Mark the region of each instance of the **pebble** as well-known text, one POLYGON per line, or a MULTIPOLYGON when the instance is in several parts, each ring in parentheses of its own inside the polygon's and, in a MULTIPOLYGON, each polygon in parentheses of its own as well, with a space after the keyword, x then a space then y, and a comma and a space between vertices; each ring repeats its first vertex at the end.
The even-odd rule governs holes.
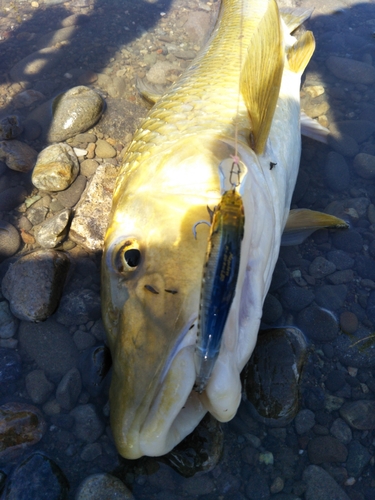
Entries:
POLYGON ((105 159, 106 158, 113 158, 117 155, 116 149, 112 146, 106 141, 101 139, 98 139, 96 143, 95 153, 97 157, 105 159))
POLYGON ((39 38, 36 45, 38 49, 49 47, 53 46, 57 44, 73 38, 76 30, 75 25, 67 27, 64 27, 58 30, 50 31, 44 35, 39 38))
POLYGON ((25 173, 33 169, 36 161, 37 156, 37 152, 31 147, 24 143, 17 140, 10 141, 0 141, 0 159, 4 160, 7 166, 12 170, 25 173))
POLYGON ((343 405, 340 409, 340 415, 352 428, 360 430, 371 430, 375 429, 375 400, 358 400, 356 401, 348 402, 343 405))
POLYGON ((146 77, 149 82, 156 85, 165 85, 169 83, 166 77, 167 77, 168 73, 176 69, 177 68, 167 61, 157 61, 150 69, 146 74, 146 77))
POLYGON ((375 366, 375 355, 373 332, 362 327, 359 327, 355 333, 355 337, 343 334, 338 336, 333 344, 335 355, 344 366, 347 366, 363 368, 375 366))
POLYGON ((333 75, 345 81, 358 84, 370 85, 375 82, 375 68, 368 64, 351 59, 334 56, 330 56, 326 61, 326 66, 333 75))
POLYGON ((319 307, 314 303, 312 304, 300 312, 297 317, 297 324, 305 334, 309 338, 314 341, 321 342, 329 342, 336 338, 339 332, 337 321, 333 314, 326 310, 319 307))
POLYGON ((19 319, 30 321, 42 321, 49 317, 55 310, 60 299, 66 276, 70 267, 70 263, 69 259, 65 253, 52 250, 39 250, 19 258, 15 263, 11 264, 4 277, 2 283, 2 292, 9 302, 12 313, 19 319))
POLYGON ((0 211, 10 211, 17 207, 23 203, 27 195, 27 191, 23 186, 19 185, 20 186, 16 186, 6 189, 1 192, 0 201, 0 211))
POLYGON ((70 412, 70 415, 73 416, 74 420, 73 432, 76 438, 81 440, 87 443, 93 443, 100 437, 104 430, 104 425, 98 416, 94 405, 90 404, 86 404, 84 405, 79 405, 70 412))
POLYGON ((88 443, 82 450, 80 456, 81 459, 87 462, 92 462, 102 454, 102 447, 100 443, 88 443))
POLYGON ((287 283, 288 283, 289 279, 289 271, 284 262, 283 259, 279 258, 276 264, 271 283, 270 287, 269 292, 272 292, 278 289, 287 283))
POLYGON ((46 148, 39 153, 34 170, 32 174, 32 182, 34 186, 41 190, 52 191, 61 191, 67 189, 73 182, 76 178, 79 172, 79 164, 76 156, 72 148, 64 143, 59 144, 54 144, 46 148))
POLYGON ((28 219, 34 227, 35 226, 41 224, 45 219, 48 213, 48 208, 44 206, 37 206, 36 203, 34 207, 33 205, 29 210, 28 208, 27 215, 26 213, 28 219))
POLYGON ((0 119, 0 140, 9 140, 14 139, 21 134, 23 130, 23 126, 21 123, 19 116, 15 115, 10 115, 0 119))
POLYGON ((57 464, 44 454, 40 452, 34 452, 19 464, 12 473, 7 482, 4 497, 8 500, 19 500, 23 499, 32 500, 68 500, 69 483, 63 472, 57 464))
POLYGON ((303 471, 303 479, 306 484, 305 500, 350 500, 349 496, 341 488, 329 473, 319 466, 314 465, 310 465, 303 471))
POLYGON ((340 318, 340 326, 343 332, 348 333, 346 334, 351 334, 355 333, 358 328, 359 324, 357 316, 352 312, 349 311, 345 311, 341 313, 340 318))
POLYGON ((48 142, 61 142, 80 133, 86 132, 90 128, 98 121, 104 109, 105 104, 101 96, 95 91, 85 86, 78 86, 72 88, 56 97, 53 101, 52 107, 53 111, 53 118, 47 136, 48 142))
POLYGON ((0 348, 0 393, 7 393, 8 385, 12 382, 16 381, 20 379, 22 370, 22 366, 21 359, 18 353, 13 350, 5 348, 0 348))
POLYGON ((80 363, 80 367, 82 375, 82 382, 85 388, 92 397, 96 398, 101 394, 108 384, 109 380, 105 379, 110 369, 112 362, 110 353, 108 347, 104 345, 92 347, 85 352, 81 358, 80 363))
POLYGON ((247 478, 246 487, 246 495, 249 500, 268 500, 270 497, 270 491, 268 483, 266 477, 261 473, 253 473, 247 478))
POLYGON ((330 433, 341 442, 345 445, 349 444, 351 442, 352 438, 352 432, 350 428, 344 420, 340 418, 337 418, 332 424, 330 429, 330 433))
POLYGON ((299 311, 303 309, 313 302, 314 298, 314 293, 310 290, 296 286, 285 286, 280 291, 280 297, 281 303, 283 307, 292 311, 299 311))
POLYGON ((15 458, 31 446, 41 440, 46 430, 46 424, 39 409, 33 406, 23 403, 9 402, 0 406, 0 463, 5 463, 15 458))
POLYGON ((56 400, 60 407, 65 410, 69 410, 73 409, 78 400, 82 387, 81 376, 79 370, 76 368, 72 368, 64 375, 59 384, 56 391, 56 400))
POLYGON ((27 89, 27 90, 21 92, 14 97, 13 102, 14 105, 16 109, 18 109, 31 106, 34 102, 45 99, 46 97, 40 92, 36 90, 31 89, 27 89))
POLYGON ((25 380, 26 389, 30 398, 34 404, 41 404, 45 403, 55 387, 53 383, 52 383, 47 379, 43 370, 38 369, 30 372, 26 375, 25 380))
POLYGON ((314 464, 319 464, 329 462, 345 462, 347 458, 348 452, 346 446, 333 436, 318 436, 309 441, 308 448, 308 454, 310 462, 314 464))
POLYGON ((375 156, 368 154, 364 153, 360 153, 355 156, 353 164, 356 173, 361 177, 365 179, 375 179, 375 156))
POLYGON ((315 278, 322 278, 331 274, 337 269, 334 263, 328 260, 321 256, 317 256, 312 262, 309 268, 309 274, 315 278))
POLYGON ((62 377, 71 369, 77 367, 78 363, 78 351, 69 332, 52 318, 43 322, 37 323, 22 322, 19 329, 19 339, 21 352, 26 354, 28 358, 36 362, 38 368, 44 370, 47 376, 53 381, 62 377))
POLYGON ((34 80, 39 79, 41 74, 46 72, 58 65, 64 52, 63 46, 59 47, 44 48, 30 54, 17 63, 11 68, 10 73, 11 79, 15 82, 30 82, 34 80))
MULTIPOLYGON (((346 120, 342 121, 335 122, 330 125, 330 130, 332 134, 336 131, 347 136, 351 137, 357 141, 357 143, 362 143, 372 135, 375 130, 375 123, 365 120, 346 120)), ((375 74, 375 67, 374 72, 375 74)))
POLYGON ((107 227, 108 219, 112 204, 112 194, 117 176, 118 170, 112 166, 108 165, 103 165, 98 167, 96 171, 76 208, 69 235, 70 239, 90 250, 97 251, 102 249, 105 234, 107 227))
POLYGON ((312 429, 315 424, 315 413, 308 409, 301 409, 297 414, 295 418, 294 423, 296 430, 297 434, 301 435, 306 433, 311 429, 312 429))
POLYGON ((62 297, 59 308, 57 312, 57 321, 66 326, 78 325, 87 323, 89 321, 97 321, 101 316, 101 303, 99 294, 90 289, 77 289, 67 294, 62 297))
POLYGON ((103 473, 99 473, 88 476, 80 485, 76 494, 75 500, 101 500, 106 497, 121 500, 134 500, 134 497, 121 480, 109 474, 103 473))
POLYGON ((343 284, 339 285, 323 285, 315 288, 315 300, 320 307, 326 308, 330 310, 334 310, 338 309, 343 306, 346 298, 347 292, 347 286, 343 284))
POLYGON ((277 298, 270 294, 267 294, 266 298, 264 302, 263 307, 262 322, 269 324, 273 324, 281 317, 283 313, 283 309, 281 304, 277 298))
POLYGON ((0 339, 8 339, 14 336, 17 330, 18 326, 18 321, 11 313, 7 301, 0 301, 0 339))
POLYGON ((360 277, 374 281, 375 281, 375 262, 374 258, 364 255, 358 255, 355 262, 354 269, 360 277))
POLYGON ((348 283, 352 282, 354 278, 354 274, 352 270, 348 268, 348 270, 339 271, 335 272, 327 277, 327 280, 330 284, 337 285, 348 283))
POLYGON ((71 209, 66 209, 51 217, 43 222, 35 231, 35 238, 38 243, 42 247, 46 249, 50 249, 54 248, 62 242, 65 238, 67 234, 68 230, 68 225, 70 217, 71 209))
POLYGON ((16 228, 12 225, 6 221, 0 220, 0 262, 16 253, 20 245, 21 241, 20 236, 16 228))
POLYGON ((346 464, 346 468, 350 476, 357 478, 362 474, 363 470, 369 462, 372 456, 366 448, 357 440, 354 440, 349 443, 348 448, 348 456, 346 464))
POLYGON ((359 232, 351 229, 343 231, 337 231, 331 236, 333 245, 338 249, 350 253, 356 253, 361 251, 363 246, 363 238, 359 232))
POLYGON ((336 152, 329 152, 326 159, 325 168, 325 176, 328 187, 333 191, 338 192, 346 190, 349 186, 350 179, 349 172, 349 168, 345 159, 344 156, 336 152))
POLYGON ((329 146, 336 152, 343 156, 354 157, 359 151, 359 147, 357 141, 352 137, 345 134, 332 131, 327 137, 327 141, 329 146))
POLYGON ((94 175, 98 167, 98 162, 93 159, 86 159, 80 164, 80 168, 81 174, 85 176, 87 178, 89 178, 94 175))

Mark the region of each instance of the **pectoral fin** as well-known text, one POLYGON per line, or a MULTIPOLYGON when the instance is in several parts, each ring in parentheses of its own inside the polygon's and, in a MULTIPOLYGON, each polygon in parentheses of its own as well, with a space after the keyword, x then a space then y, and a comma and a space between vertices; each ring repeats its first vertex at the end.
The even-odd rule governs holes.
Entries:
POLYGON ((315 120, 307 115, 302 110, 300 116, 301 130, 301 134, 312 139, 322 143, 327 144, 327 137, 330 132, 327 128, 321 125, 315 120))
POLYGON ((297 245, 301 243, 311 234, 315 231, 322 228, 339 229, 345 229, 349 227, 348 223, 344 220, 331 215, 320 212, 307 209, 295 209, 290 211, 288 219, 285 226, 281 244, 285 246, 297 245))

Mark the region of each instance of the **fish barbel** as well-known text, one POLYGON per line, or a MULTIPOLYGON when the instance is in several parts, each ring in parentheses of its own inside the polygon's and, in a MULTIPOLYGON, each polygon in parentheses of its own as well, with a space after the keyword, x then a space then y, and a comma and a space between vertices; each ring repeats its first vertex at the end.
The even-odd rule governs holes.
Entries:
POLYGON ((223 0, 217 24, 206 46, 179 80, 158 100, 136 132, 124 158, 113 196, 113 205, 105 241, 102 270, 102 299, 103 317, 113 361, 113 371, 110 392, 110 410, 112 431, 119 453, 127 458, 137 458, 143 455, 156 456, 167 453, 196 427, 207 411, 220 421, 228 421, 235 415, 241 398, 240 372, 253 351, 262 314, 262 307, 277 259, 300 161, 300 105, 299 96, 301 75, 314 50, 314 39, 309 31, 302 33, 298 39, 289 34, 307 17, 289 12, 284 21, 274 0, 223 0), (238 189, 243 201, 245 216, 244 236, 241 245, 241 259, 235 293, 221 341, 220 351, 205 389, 201 394, 193 390, 197 374, 194 361, 202 275, 209 229, 202 225, 195 240, 192 230, 196 222, 206 218, 206 207, 218 205, 221 195, 219 165, 237 154, 244 173, 238 189))

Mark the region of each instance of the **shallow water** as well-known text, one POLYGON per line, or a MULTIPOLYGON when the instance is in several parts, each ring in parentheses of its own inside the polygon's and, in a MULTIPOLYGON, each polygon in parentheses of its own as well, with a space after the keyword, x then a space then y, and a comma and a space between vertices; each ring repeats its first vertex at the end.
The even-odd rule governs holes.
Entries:
MULTIPOLYGON (((84 386, 76 405, 93 404, 102 430, 96 440, 78 438, 76 429, 60 416, 70 414, 56 402, 56 390, 61 377, 46 361, 30 357, 30 352, 20 340, 21 329, 33 333, 23 321, 11 344, 0 344, 21 353, 23 375, 3 389, 0 401, 32 403, 25 376, 37 369, 44 369, 54 389, 39 406, 47 423, 47 430, 40 442, 0 467, 7 476, 32 451, 41 450, 61 468, 70 485, 69 498, 74 498, 79 484, 90 474, 108 472, 120 478, 138 499, 213 499, 248 498, 252 500, 272 498, 283 500, 334 498, 324 475, 312 477, 305 471, 312 462, 327 471, 341 490, 336 498, 366 500, 375 499, 373 424, 362 430, 353 428, 347 440, 341 435, 337 441, 348 451, 348 458, 338 460, 342 447, 327 440, 322 441, 324 447, 332 446, 332 455, 321 462, 312 445, 327 436, 338 435, 332 428, 344 403, 361 400, 374 401, 375 387, 372 298, 375 288, 375 191, 374 178, 364 178, 354 159, 359 152, 375 156, 375 91, 373 83, 367 84, 361 68, 352 69, 353 81, 345 81, 351 59, 373 65, 375 54, 375 3, 344 2, 310 1, 296 2, 316 9, 307 25, 314 33, 318 47, 305 74, 302 92, 302 108, 325 126, 348 121, 341 129, 353 140, 333 140, 328 147, 304 138, 300 173, 292 207, 326 210, 349 221, 351 226, 344 237, 322 229, 297 247, 284 248, 271 293, 282 307, 279 317, 266 316, 266 326, 303 325, 308 338, 310 322, 315 324, 309 339, 309 354, 302 377, 300 409, 300 417, 313 414, 314 424, 304 432, 298 432, 295 422, 281 427, 270 427, 254 419, 244 401, 234 421, 222 425, 224 440, 222 457, 211 471, 184 477, 159 459, 144 458, 133 462, 119 458, 110 437, 106 383, 96 395, 84 386), (302 290, 311 292, 315 303, 333 314, 335 334, 329 335, 326 315, 323 319, 302 314, 310 305, 309 299, 300 304, 302 290), (331 71, 336 62, 330 56, 348 58, 348 65, 338 69, 340 79, 331 71), (324 271, 318 256, 335 263, 336 270, 324 271), (320 478, 326 491, 313 489, 320 478), (344 254, 331 255, 334 250, 343 250, 344 254), (352 316, 341 316, 347 310, 352 316), (357 319, 359 327, 351 327, 357 319)), ((156 61, 164 58, 174 65, 163 83, 171 83, 189 63, 192 52, 198 51, 215 17, 217 3, 193 0, 132 1, 124 0, 82 0, 38 2, 1 0, 0 37, 1 50, 0 95, 1 115, 16 112, 24 118, 39 117, 42 102, 81 82, 97 90, 106 98, 107 110, 93 130, 97 137, 111 140, 118 154, 107 162, 120 165, 120 152, 128 144, 139 121, 147 112, 147 107, 138 95, 135 86, 135 77, 144 78, 156 61), (61 20, 72 14, 87 16, 72 34, 63 34, 58 43, 61 55, 49 67, 40 69, 28 84, 16 80, 15 64, 29 54, 52 43, 51 33, 61 28, 61 20), (27 106, 14 97, 26 88, 40 92, 45 96, 27 106), (198 15, 198 32, 185 26, 195 11, 198 15), (173 56, 178 49, 183 57, 173 56)), ((98 294, 100 256, 65 244, 77 262, 65 292, 89 289, 98 294)), ((54 333, 60 327, 74 339, 73 348, 82 377, 86 366, 81 359, 94 345, 102 345, 100 323, 95 313, 84 323, 53 326, 54 333)), ((23 184, 30 197, 38 192, 30 186, 29 175, 2 169, 0 178, 1 188, 23 184)), ((26 211, 25 204, 0 217, 16 225, 26 211)), ((35 243, 24 243, 19 253, 23 254, 40 247, 35 243)), ((46 145, 38 137, 28 142, 39 151, 46 145)), ((44 202, 49 210, 56 197, 52 195, 44 202)), ((214 456, 220 446, 220 441, 208 451, 214 456)), ((59 321, 58 312, 52 318, 59 321)))

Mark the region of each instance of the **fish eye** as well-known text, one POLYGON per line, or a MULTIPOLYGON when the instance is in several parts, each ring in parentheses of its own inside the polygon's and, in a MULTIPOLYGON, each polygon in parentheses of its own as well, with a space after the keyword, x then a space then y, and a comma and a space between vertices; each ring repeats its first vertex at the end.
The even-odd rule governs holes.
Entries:
POLYGON ((134 239, 126 239, 115 243, 110 251, 111 255, 111 260, 114 270, 121 274, 125 275, 129 272, 134 272, 139 266, 141 262, 142 258, 141 253, 138 242, 134 239))

